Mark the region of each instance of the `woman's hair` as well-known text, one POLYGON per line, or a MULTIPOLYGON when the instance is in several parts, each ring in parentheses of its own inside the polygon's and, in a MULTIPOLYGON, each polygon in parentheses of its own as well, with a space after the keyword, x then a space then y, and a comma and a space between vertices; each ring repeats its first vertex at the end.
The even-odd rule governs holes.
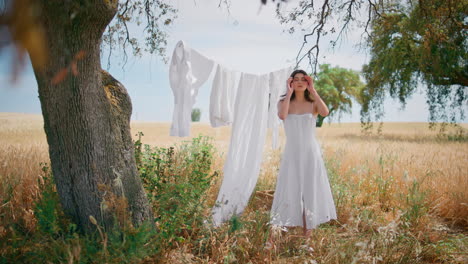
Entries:
MULTIPOLYGON (((298 69, 292 72, 290 76, 292 78, 294 78, 296 74, 300 73, 306 76, 308 75, 304 70, 298 69)), ((304 92, 304 94, 306 101, 313 102, 313 100, 311 96, 310 97, 310 92, 306 89, 304 92)), ((295 98, 295 92, 294 90, 291 96, 290 101, 294 100, 295 98)), ((281 95, 280 100, 284 100, 287 94, 287 91, 285 94, 281 95)))

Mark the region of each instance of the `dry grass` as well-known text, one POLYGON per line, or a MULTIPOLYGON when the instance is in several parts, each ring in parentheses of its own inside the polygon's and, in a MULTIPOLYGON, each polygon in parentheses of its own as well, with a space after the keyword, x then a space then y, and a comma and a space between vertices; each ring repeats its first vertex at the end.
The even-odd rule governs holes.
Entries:
MULTIPOLYGON (((409 185, 415 180, 421 184, 422 190, 427 191, 429 205, 437 215, 448 219, 454 224, 468 225, 468 199, 466 190, 468 190, 468 142, 455 142, 438 139, 437 132, 429 131, 425 124, 394 124, 386 124, 383 136, 369 139, 358 135, 356 131, 352 132, 352 127, 345 128, 347 132, 340 135, 339 131, 335 128, 329 133, 322 133, 322 140, 325 151, 325 156, 332 157, 339 160, 340 165, 337 175, 349 175, 353 182, 363 181, 363 177, 368 177, 373 173, 378 173, 384 179, 393 179, 389 188, 402 188, 409 185), (361 173, 354 173, 359 169, 361 173)), ((376 194, 378 184, 371 182, 362 190, 363 200, 369 200, 364 196, 376 194)), ((381 200, 392 203, 391 197, 383 197, 381 200)), ((395 190, 389 190, 390 195, 395 190)))
MULTIPOLYGON (((34 202, 38 196, 38 180, 40 179, 41 169, 40 163, 48 161, 48 150, 45 136, 42 125, 42 117, 37 115, 31 115, 0 113, 0 183, 0 199, 2 202, 0 209, 0 214, 4 222, 18 222, 24 227, 29 230, 33 230, 36 223, 33 210, 32 210, 34 202), (6 197, 13 197, 10 201, 6 197)), ((5 228, 0 224, 0 235, 6 232, 5 228)))
MULTIPOLYGON (((309 239, 296 238, 296 231, 271 230, 261 234, 268 237, 268 245, 251 256, 252 252, 246 249, 245 258, 255 262, 296 263, 312 257, 324 263, 346 263, 341 256, 353 255, 357 263, 382 263, 405 262, 405 255, 426 263, 441 262, 462 263, 467 260, 466 255, 457 251, 450 256, 438 247, 455 236, 462 244, 458 246, 467 250, 468 206, 468 141, 450 141, 438 136, 437 131, 430 131, 425 123, 385 123, 381 135, 361 135, 359 124, 326 124, 318 130, 318 137, 321 142, 330 175, 338 211, 338 221, 315 230, 309 239), (404 234, 412 238, 403 242, 398 240, 398 234, 404 234), (410 230, 405 232, 404 226, 410 230)), ((5 222, 17 221, 26 228, 32 230, 35 225, 33 204, 38 195, 37 183, 41 174, 40 162, 48 162, 47 146, 40 116, 18 114, 0 113, 0 201, 0 215, 5 222), (13 198, 8 201, 4 199, 11 193, 13 198)), ((282 150, 270 150, 270 135, 267 140, 262 168, 256 191, 243 217, 245 223, 256 223, 267 229, 266 224, 282 150)), ((184 245, 167 256, 168 260, 181 254, 198 263, 224 262, 231 257, 243 255, 237 251, 240 246, 248 248, 252 241, 261 238, 251 235, 239 236, 235 239, 223 236, 221 232, 210 234, 211 260, 204 262, 204 258, 191 255, 194 250, 184 245)), ((136 137, 137 132, 144 132, 143 143, 160 146, 169 146, 187 139, 169 136, 170 123, 133 122, 132 133, 136 137)), ((212 128, 207 124, 197 123, 192 125, 192 138, 201 134, 213 137, 218 153, 213 169, 221 172, 230 140, 230 127, 212 128)), ((214 202, 220 182, 219 179, 209 193, 210 202, 214 202)), ((0 237, 7 232, 0 222, 0 237)))

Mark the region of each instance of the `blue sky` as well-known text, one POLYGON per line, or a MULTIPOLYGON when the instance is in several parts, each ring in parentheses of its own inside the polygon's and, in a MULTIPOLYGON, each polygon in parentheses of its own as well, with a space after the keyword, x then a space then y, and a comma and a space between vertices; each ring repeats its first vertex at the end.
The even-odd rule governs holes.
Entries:
MULTIPOLYGON (((171 2, 179 10, 176 21, 169 29, 167 56, 171 56, 173 48, 179 40, 184 40, 190 46, 208 57, 229 68, 240 71, 260 74, 286 67, 292 64, 302 43, 302 37, 299 33, 292 35, 283 32, 283 28, 275 17, 274 4, 260 6, 259 0, 238 0, 232 1, 229 14, 225 8, 218 8, 219 0, 176 0, 171 2)), ((168 65, 155 55, 145 54, 141 57, 130 57, 124 69, 121 66, 122 60, 115 51, 109 72, 125 85, 132 99, 133 107, 132 120, 139 120, 169 122, 172 118, 173 98, 168 79, 168 65)), ((28 61, 16 82, 11 82, 11 49, 5 49, 0 54, 0 112, 41 113, 36 81, 28 61)), ((368 59, 368 54, 355 48, 360 38, 359 31, 351 31, 335 51, 324 46, 321 50, 321 63, 327 63, 359 71, 368 59)), ((408 102, 405 110, 401 110, 400 104, 390 98, 386 100, 384 121, 413 122, 426 122, 428 117, 428 108, 425 102, 425 95, 418 91, 408 102)), ((202 122, 208 122, 209 98, 213 72, 209 80, 201 87, 195 107, 202 108, 202 122)), ((341 122, 359 122, 359 106, 355 105, 351 114, 342 115, 341 122)), ((107 55, 104 51, 102 63, 104 69, 107 64, 107 55)), ((291 8, 297 1, 291 1, 285 8, 291 8)))

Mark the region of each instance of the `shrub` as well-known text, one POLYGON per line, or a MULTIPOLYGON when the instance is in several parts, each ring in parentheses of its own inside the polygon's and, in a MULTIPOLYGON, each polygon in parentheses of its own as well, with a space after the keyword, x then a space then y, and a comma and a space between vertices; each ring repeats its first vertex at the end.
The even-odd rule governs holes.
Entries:
POLYGON ((154 212, 156 225, 158 227, 160 242, 169 246, 176 242, 183 241, 195 235, 203 225, 205 209, 207 209, 205 195, 211 185, 214 174, 210 174, 211 166, 213 160, 214 148, 209 137, 200 136, 189 141, 185 141, 178 146, 166 148, 160 147, 152 148, 146 144, 141 154, 141 162, 138 168, 154 212))

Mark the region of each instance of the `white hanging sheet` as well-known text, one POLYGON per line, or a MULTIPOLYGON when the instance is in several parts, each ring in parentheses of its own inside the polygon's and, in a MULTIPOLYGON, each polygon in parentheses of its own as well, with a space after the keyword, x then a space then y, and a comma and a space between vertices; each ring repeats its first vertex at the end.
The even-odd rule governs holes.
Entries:
POLYGON ((234 106, 238 80, 239 80, 240 72, 230 70, 218 64, 215 76, 213 82, 212 88, 210 96, 210 122, 212 127, 217 127, 231 125, 233 121, 234 111, 234 106))
POLYGON ((256 184, 259 174, 267 126, 268 115, 269 89, 268 75, 255 75, 242 73, 237 93, 235 104, 235 111, 230 144, 229 149, 224 167, 224 178, 218 196, 216 204, 213 209, 213 220, 216 227, 234 215, 242 213, 256 184))
POLYGON ((269 75, 270 96, 269 101, 268 123, 268 127, 272 130, 272 149, 278 149, 279 147, 278 140, 279 142, 279 130, 280 120, 278 116, 278 102, 281 95, 285 93, 287 85, 287 80, 289 76, 293 70, 293 67, 290 67, 272 72, 269 75))

